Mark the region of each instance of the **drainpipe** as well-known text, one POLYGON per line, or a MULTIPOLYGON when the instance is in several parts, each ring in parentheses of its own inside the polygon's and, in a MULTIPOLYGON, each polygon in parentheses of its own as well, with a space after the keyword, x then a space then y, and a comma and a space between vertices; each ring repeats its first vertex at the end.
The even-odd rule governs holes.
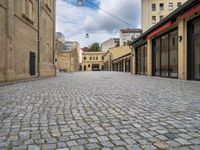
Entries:
POLYGON ((55 10, 56 3, 54 0, 54 12, 53 10, 54 14, 52 15, 54 15, 53 19, 54 18, 53 22, 54 20, 53 27, 53 64, 55 73, 55 77, 57 74, 55 62, 55 26, 56 14, 55 16, 56 12, 56 8, 55 10))
POLYGON ((70 52, 70 73, 71 71, 71 50, 70 52))
POLYGON ((37 63, 38 71, 38 79, 40 76, 40 0, 38 0, 38 63, 37 61, 38 65, 37 63))

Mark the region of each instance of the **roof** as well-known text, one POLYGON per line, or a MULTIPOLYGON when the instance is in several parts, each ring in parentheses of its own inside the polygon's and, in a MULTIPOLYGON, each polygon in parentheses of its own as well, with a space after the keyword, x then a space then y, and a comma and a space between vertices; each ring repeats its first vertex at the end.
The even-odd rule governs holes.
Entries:
POLYGON ((101 51, 97 51, 93 52, 84 52, 81 54, 105 54, 105 52, 101 51))
POLYGON ((105 40, 107 41, 102 42, 102 44, 101 45, 111 40, 113 40, 115 42, 119 42, 119 38, 111 38, 109 39, 105 40))
POLYGON ((138 33, 138 32, 142 33, 142 29, 132 29, 128 28, 126 29, 121 29, 119 30, 123 33, 136 33, 134 32, 138 33))
POLYGON ((146 31, 137 38, 130 44, 134 45, 137 42, 139 42, 145 38, 147 38, 145 37, 154 31, 158 28, 165 24, 169 22, 169 21, 176 20, 176 18, 190 9, 199 4, 200 4, 200 0, 188 0, 188 1, 184 3, 184 4, 164 18, 159 22, 146 31))
POLYGON ((85 47, 83 48, 82 49, 83 52, 88 52, 89 50, 89 48, 87 47, 85 47))

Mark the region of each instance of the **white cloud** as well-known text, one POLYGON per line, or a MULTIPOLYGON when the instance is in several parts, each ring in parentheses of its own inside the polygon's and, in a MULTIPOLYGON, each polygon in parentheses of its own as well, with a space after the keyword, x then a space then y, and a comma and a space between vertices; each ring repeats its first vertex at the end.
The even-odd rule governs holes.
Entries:
MULTIPOLYGON (((80 43, 82 47, 87 46, 93 42, 101 42, 116 35, 116 31, 121 28, 125 28, 130 27, 109 15, 103 11, 99 9, 94 9, 86 7, 77 7, 74 5, 70 4, 63 0, 57 0, 57 31, 63 32, 68 40, 75 40, 80 43), (84 35, 89 32, 90 38, 86 39, 84 35)), ((129 24, 136 28, 140 27, 140 0, 100 0, 100 7, 120 18, 129 24)))

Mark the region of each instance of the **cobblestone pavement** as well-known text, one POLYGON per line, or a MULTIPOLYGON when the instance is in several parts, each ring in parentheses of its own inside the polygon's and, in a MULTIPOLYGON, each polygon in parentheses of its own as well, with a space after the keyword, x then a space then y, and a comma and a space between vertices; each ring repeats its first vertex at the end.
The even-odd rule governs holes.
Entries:
POLYGON ((200 82, 194 81, 183 81, 172 79, 154 77, 136 76, 126 73, 108 72, 81 72, 70 74, 60 74, 58 77, 6 86, 0 88, 0 149, 17 149, 21 150, 25 149, 32 150, 46 149, 81 150, 85 149, 122 150, 128 149, 133 150, 152 150, 156 149, 193 150, 200 150, 200 82))

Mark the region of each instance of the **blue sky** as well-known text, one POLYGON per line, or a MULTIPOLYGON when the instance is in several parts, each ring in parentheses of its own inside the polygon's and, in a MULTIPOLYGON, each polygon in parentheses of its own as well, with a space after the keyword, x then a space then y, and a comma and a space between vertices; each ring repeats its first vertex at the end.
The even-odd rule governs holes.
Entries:
MULTIPOLYGON (((98 8, 88 2, 89 1, 90 1, 96 5, 99 6, 100 5, 100 1, 98 0, 83 0, 84 2, 84 6, 89 8, 96 9, 98 8)), ((75 6, 77 4, 77 0, 65 0, 67 4, 68 3, 71 4, 75 6)))
POLYGON ((100 43, 110 38, 119 36, 119 29, 124 28, 128 28, 128 25, 114 18, 103 11, 95 7, 88 2, 94 3, 105 10, 114 15, 120 18, 129 24, 131 24, 132 28, 140 28, 140 0, 84 0, 84 7, 76 7, 77 0, 56 0, 57 5, 56 8, 57 8, 56 19, 56 28, 57 32, 61 32, 66 36, 66 40, 73 41, 78 41, 81 45, 81 47, 88 46, 94 42, 98 42, 100 43), (85 33, 89 33, 90 38, 85 38, 85 33))

